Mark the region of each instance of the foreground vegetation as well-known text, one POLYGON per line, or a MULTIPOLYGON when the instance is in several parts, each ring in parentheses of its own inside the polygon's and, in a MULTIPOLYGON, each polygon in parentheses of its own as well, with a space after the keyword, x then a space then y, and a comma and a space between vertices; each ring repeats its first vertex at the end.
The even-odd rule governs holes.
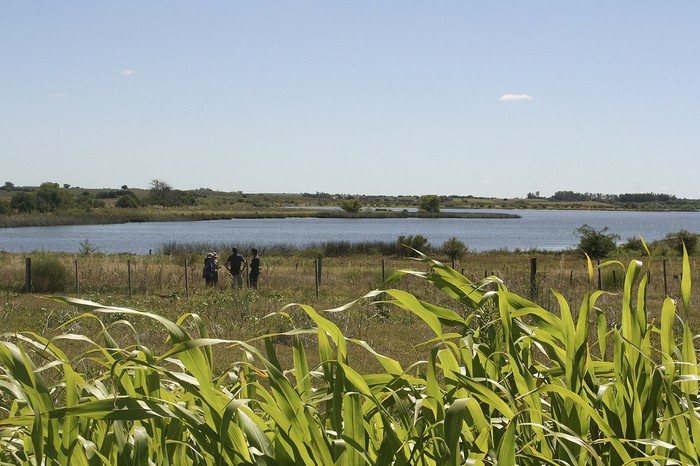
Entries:
MULTIPOLYGON (((700 463, 700 422, 696 416, 699 375, 691 321, 691 262, 684 253, 677 299, 649 300, 654 262, 602 263, 601 269, 622 271, 618 300, 596 286, 596 266, 588 261, 578 287, 579 305, 573 309, 562 293, 540 294, 538 303, 515 292, 497 274, 471 280, 444 264, 422 256, 416 267, 397 270, 382 287, 349 304, 318 311, 318 306, 280 304, 258 320, 258 335, 243 339, 235 330, 224 336, 217 328, 228 317, 187 312, 173 316, 58 296, 51 302, 75 311, 54 333, 26 332, 6 334, 0 344, 0 408, 0 459, 7 464, 358 464, 622 465, 639 462, 663 465, 700 463), (358 312, 378 326, 388 320, 397 331, 401 325, 419 330, 404 337, 414 349, 412 358, 391 356, 347 325, 358 312), (162 335, 158 344, 147 343, 152 333, 162 335)), ((202 296, 214 301, 221 296, 252 297, 255 290, 237 293, 202 292, 202 296)), ((178 308, 183 304, 176 298, 165 307, 178 308)))

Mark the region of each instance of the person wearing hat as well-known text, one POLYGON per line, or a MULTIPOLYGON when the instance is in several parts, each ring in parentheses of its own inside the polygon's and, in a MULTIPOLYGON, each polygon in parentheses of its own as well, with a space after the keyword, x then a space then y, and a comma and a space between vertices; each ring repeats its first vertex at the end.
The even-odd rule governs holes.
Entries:
POLYGON ((203 277, 205 281, 206 286, 213 286, 213 253, 209 252, 206 256, 204 260, 203 273, 203 277))
POLYGON ((216 287, 218 283, 218 269, 220 268, 218 259, 218 255, 216 252, 212 252, 212 281, 211 286, 216 287))

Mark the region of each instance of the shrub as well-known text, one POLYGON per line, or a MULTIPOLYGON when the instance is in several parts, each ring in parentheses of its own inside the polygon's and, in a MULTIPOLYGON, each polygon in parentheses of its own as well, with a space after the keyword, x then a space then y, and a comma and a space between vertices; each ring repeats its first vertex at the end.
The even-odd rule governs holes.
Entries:
POLYGON ((466 254, 468 250, 467 246, 462 241, 455 237, 451 237, 442 244, 440 251, 449 257, 452 261, 456 261, 466 254))
POLYGON ((641 238, 637 237, 629 237, 626 242, 620 245, 620 249, 621 249, 629 253, 639 254, 643 254, 645 250, 643 242, 641 238))
POLYGON ((400 251, 403 251, 403 255, 412 256, 418 255, 413 251, 409 250, 412 249, 423 252, 429 252, 431 248, 427 238, 424 236, 419 234, 417 235, 399 236, 397 242, 400 251))
POLYGON ((586 224, 585 224, 575 230, 575 234, 580 238, 578 249, 582 254, 586 254, 593 259, 600 259, 608 257, 611 253, 617 249, 617 241, 620 235, 608 233, 609 228, 607 226, 600 230, 597 230, 586 224))
POLYGON ((360 211, 362 207, 362 204, 359 199, 353 197, 353 198, 346 199, 340 202, 340 206, 345 212, 352 213, 356 213, 360 211))
POLYGON ((128 194, 120 197, 115 204, 116 207, 123 208, 138 208, 140 204, 138 200, 134 194, 128 194))
POLYGON ((424 195, 419 198, 417 207, 419 211, 423 212, 434 213, 440 213, 440 198, 436 195, 424 195))
POLYGON ((694 234, 687 230, 683 229, 674 233, 668 233, 665 237, 665 239, 673 249, 681 255, 683 254, 683 248, 684 244, 689 255, 693 254, 697 248, 698 239, 698 235, 694 234))
POLYGON ((31 266, 32 278, 32 286, 34 291, 39 292, 57 292, 65 290, 68 272, 66 267, 61 261, 54 257, 46 256, 45 257, 39 256, 32 260, 31 266))

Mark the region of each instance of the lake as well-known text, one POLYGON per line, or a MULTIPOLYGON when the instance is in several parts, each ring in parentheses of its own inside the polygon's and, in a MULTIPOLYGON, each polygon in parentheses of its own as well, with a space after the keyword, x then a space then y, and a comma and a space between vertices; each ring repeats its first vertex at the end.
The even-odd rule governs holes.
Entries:
POLYGON ((623 242, 629 238, 641 236, 648 241, 661 239, 668 233, 685 229, 694 233, 700 233, 700 212, 555 211, 551 210, 451 210, 461 212, 499 212, 521 215, 516 219, 437 219, 415 218, 385 219, 328 219, 306 218, 266 219, 242 219, 182 222, 164 222, 68 226, 11 228, 0 229, 0 250, 11 252, 53 251, 78 252, 81 248, 80 243, 88 240, 90 245, 105 253, 127 252, 140 254, 157 253, 162 245, 170 242, 268 246, 275 244, 296 245, 301 246, 328 241, 395 241, 399 235, 424 235, 433 246, 438 246, 452 236, 459 238, 473 251, 484 251, 496 249, 523 249, 561 250, 575 247, 579 241, 573 231, 585 223, 599 230, 607 225, 609 232, 620 235, 623 242))

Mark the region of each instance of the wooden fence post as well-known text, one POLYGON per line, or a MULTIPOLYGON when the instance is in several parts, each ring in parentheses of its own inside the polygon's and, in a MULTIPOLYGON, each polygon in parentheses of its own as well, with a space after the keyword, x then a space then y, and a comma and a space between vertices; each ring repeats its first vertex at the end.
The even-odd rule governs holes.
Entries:
POLYGON ((532 257, 530 261, 530 289, 531 299, 535 298, 537 294, 537 285, 536 281, 537 265, 537 261, 536 257, 532 257))
POLYGON ((316 294, 316 298, 318 299, 320 294, 320 290, 319 269, 319 262, 317 258, 315 261, 314 259, 315 270, 315 274, 316 294))
POLYGON ((25 260, 25 290, 27 293, 31 292, 32 288, 31 277, 31 259, 32 258, 28 257, 25 260))
POLYGON ((319 286, 321 285, 322 279, 322 256, 323 255, 319 254, 318 259, 318 265, 317 269, 318 281, 319 286))
POLYGON ((381 269, 382 283, 386 282, 385 281, 385 260, 386 259, 382 258, 381 263, 381 269))
POLYGON ((79 281, 78 264, 78 258, 74 259, 75 281, 76 294, 79 295, 80 293, 79 281))
POLYGON ((128 275, 128 286, 130 300, 132 297, 132 289, 131 270, 131 261, 129 260, 127 261, 128 275))
POLYGON ((664 288, 664 292, 665 296, 668 296, 667 281, 667 275, 666 260, 664 260, 663 263, 663 276, 664 288))
POLYGON ((186 259, 185 258, 184 267, 185 281, 186 295, 189 299, 189 284, 188 265, 188 260, 186 259))
POLYGON ((598 290, 602 290, 602 279, 600 265, 600 261, 598 258, 597 263, 598 269, 598 290))

